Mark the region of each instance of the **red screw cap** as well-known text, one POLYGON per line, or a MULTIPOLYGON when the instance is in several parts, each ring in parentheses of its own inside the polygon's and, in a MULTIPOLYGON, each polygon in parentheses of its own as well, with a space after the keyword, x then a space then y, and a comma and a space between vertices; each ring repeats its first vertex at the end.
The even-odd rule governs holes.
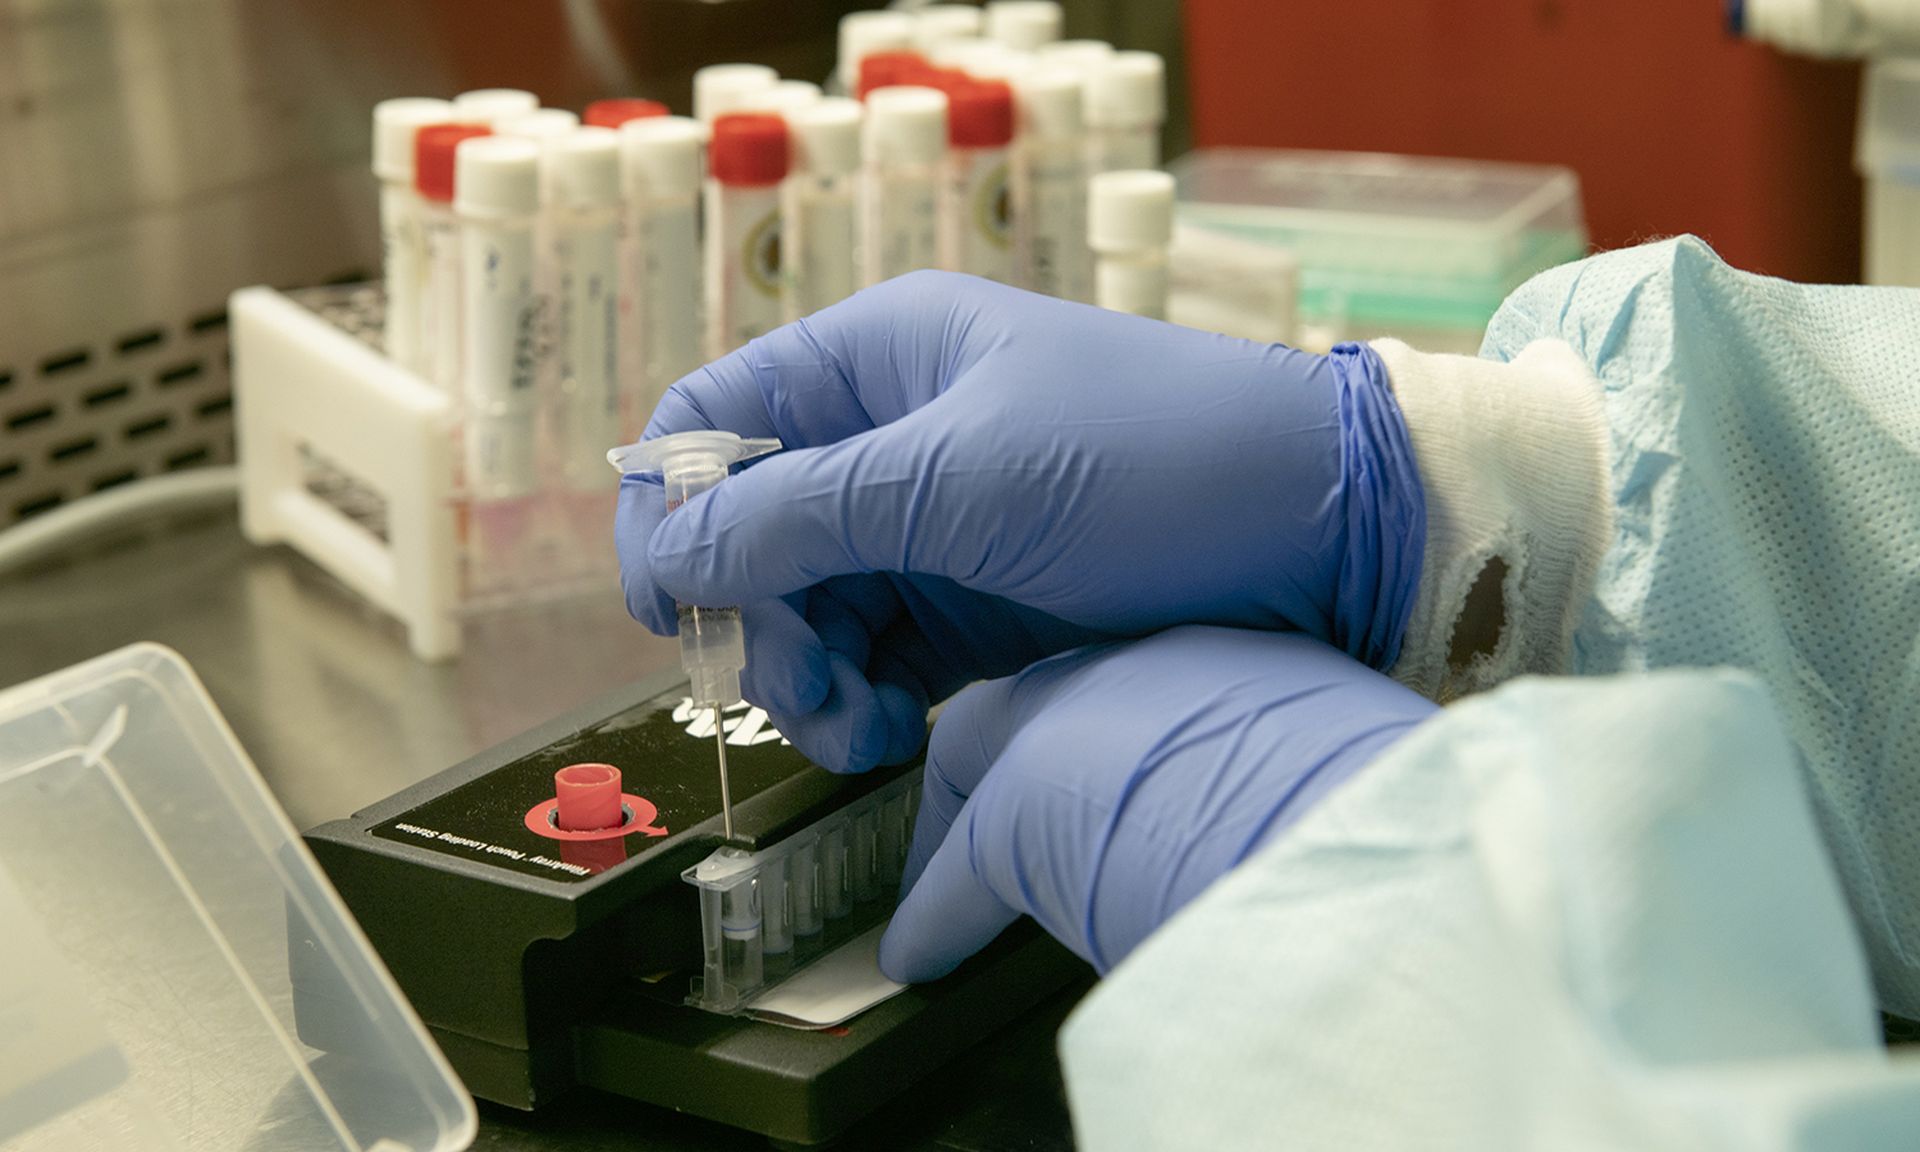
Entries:
POLYGON ((788 175, 791 161, 791 147, 786 123, 779 115, 761 113, 733 113, 720 116, 713 122, 709 153, 709 168, 714 179, 725 185, 764 186, 778 183, 788 175))
POLYGON ((619 826, 623 821, 621 794, 621 774, 616 767, 599 763, 583 763, 566 766, 556 772, 556 825, 562 831, 595 831, 619 826))
POLYGON ((417 191, 427 199, 443 203, 451 202, 454 197, 455 171, 455 155, 458 144, 465 139, 492 134, 488 128, 471 124, 448 123, 425 126, 417 132, 415 140, 415 182, 417 191))
POLYGON ((917 52, 903 50, 872 53, 862 59, 856 91, 859 98, 864 99, 870 91, 883 87, 919 83, 932 66, 925 56, 917 52))
POLYGON ((1014 97, 1010 84, 997 80, 968 80, 945 87, 949 100, 949 142, 955 148, 985 148, 1006 146, 1013 141, 1015 128, 1015 110, 1014 97))
POLYGON ((583 125, 616 128, 631 120, 666 116, 671 112, 666 105, 657 101, 634 98, 616 98, 596 101, 586 106, 581 117, 583 125))

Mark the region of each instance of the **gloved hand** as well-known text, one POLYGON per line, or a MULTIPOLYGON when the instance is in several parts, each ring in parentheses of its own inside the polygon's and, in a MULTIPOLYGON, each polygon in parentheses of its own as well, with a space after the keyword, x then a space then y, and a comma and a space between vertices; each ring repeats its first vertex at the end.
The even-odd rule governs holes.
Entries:
POLYGON ((973 686, 951 701, 936 725, 926 761, 923 797, 902 887, 906 895, 880 945, 880 966, 889 977, 908 982, 939 978, 982 947, 1023 912, 1103 973, 1199 893, 1438 708, 1431 701, 1325 645, 1299 635, 1186 626, 1135 642, 1093 646, 1046 660, 1014 676, 973 686))
POLYGON ((1418 583, 1424 528, 1422 488, 1382 363, 1370 348, 1348 345, 1325 357, 1228 338, 1034 295, 968 276, 920 272, 886 283, 766 336, 675 384, 656 410, 646 435, 710 428, 781 439, 790 450, 758 462, 666 517, 659 481, 630 478, 622 486, 616 533, 629 612, 659 634, 675 630, 674 602, 742 606, 749 650, 742 688, 801 750, 828 768, 856 771, 911 756, 923 742, 926 707, 975 679, 1012 673, 1038 658, 1098 639, 1192 622, 1304 631, 1377 668, 1392 663, 1418 583))

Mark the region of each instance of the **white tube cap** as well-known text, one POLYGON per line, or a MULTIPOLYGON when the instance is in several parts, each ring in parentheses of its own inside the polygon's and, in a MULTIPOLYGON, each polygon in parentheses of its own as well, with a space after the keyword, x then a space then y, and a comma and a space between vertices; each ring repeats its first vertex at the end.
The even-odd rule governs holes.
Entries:
POLYGON ((836 75, 842 89, 851 92, 857 83, 861 61, 874 52, 908 49, 914 46, 916 23, 913 17, 903 13, 887 11, 856 11, 842 17, 838 27, 838 53, 836 75))
POLYGON ((1170 174, 1154 170, 1112 171, 1095 175, 1090 182, 1089 203, 1089 244, 1096 253, 1119 253, 1170 246, 1174 224, 1175 181, 1170 174))
POLYGON ((541 108, 530 112, 499 118, 491 125, 496 134, 539 140, 544 140, 569 134, 580 127, 578 115, 568 110, 553 108, 541 108))
POLYGON ((747 94, 774 87, 779 81, 778 71, 768 66, 749 63, 726 63, 707 66, 696 70, 693 75, 693 112, 696 119, 708 124, 720 115, 739 110, 739 102, 747 94))
POLYGON ((972 42, 955 60, 935 61, 943 66, 959 68, 976 78, 1012 81, 1034 70, 1038 64, 1033 53, 1009 48, 996 41, 972 42))
POLYGON ((865 126, 862 143, 866 157, 871 161, 893 164, 923 164, 940 162, 947 147, 948 97, 940 90, 918 86, 894 86, 874 90, 868 94, 865 104, 865 126))
POLYGON ((914 14, 913 44, 925 53, 941 43, 952 39, 978 37, 983 29, 983 14, 981 8, 959 4, 932 4, 917 10, 914 14))
POLYGON ((742 94, 735 105, 726 111, 733 112, 766 112, 788 117, 802 109, 818 103, 823 98, 820 86, 804 80, 781 80, 776 84, 742 94))
POLYGON ((489 123, 500 118, 532 112, 539 108, 539 98, 528 91, 500 88, 469 91, 456 96, 453 102, 461 119, 489 123))
POLYGON ((857 100, 838 98, 826 98, 789 116, 788 121, 795 149, 795 171, 822 177, 844 175, 855 171, 860 167, 863 108, 857 100))
POLYGON ((634 199, 657 201, 697 197, 703 181, 702 150, 708 135, 705 125, 688 117, 655 117, 627 122, 618 131, 624 194, 634 199))
POLYGON ((1053 68, 1026 73, 1013 78, 1020 134, 1037 137, 1074 137, 1084 133, 1084 87, 1080 75, 1072 70, 1053 68))
POLYGON ((458 143, 455 155, 455 211, 461 215, 488 218, 532 215, 539 208, 539 147, 534 141, 522 138, 496 135, 471 138, 458 143))
POLYGON ((985 28, 987 36, 1015 48, 1031 51, 1044 44, 1060 39, 1063 25, 1063 8, 1053 0, 994 0, 985 6, 985 28))
POLYGON ((1040 46, 1035 53, 1040 66, 1066 68, 1087 76, 1106 64, 1115 54, 1113 46, 1105 41, 1085 39, 1055 41, 1040 46))
POLYGON ((455 105, 448 101, 424 98, 396 98, 376 103, 373 113, 373 173, 381 180, 412 185, 415 169, 415 136, 419 128, 432 124, 456 121, 455 105))
POLYGON ((1005 46, 978 36, 946 38, 925 46, 923 51, 930 63, 942 67, 957 67, 964 68, 969 61, 991 52, 1006 51, 1005 46))
POLYGON ((1101 128, 1158 125, 1165 119, 1166 91, 1164 62, 1158 54, 1142 51, 1117 52, 1101 66, 1088 73, 1086 119, 1090 126, 1101 128))
POLYGON ((553 137, 544 142, 543 161, 548 192, 554 203, 573 208, 597 208, 615 204, 621 199, 619 133, 603 127, 583 127, 564 135, 553 137))
POLYGON ((820 101, 824 97, 821 86, 809 81, 797 79, 784 79, 777 82, 774 88, 778 100, 788 107, 797 109, 820 101))

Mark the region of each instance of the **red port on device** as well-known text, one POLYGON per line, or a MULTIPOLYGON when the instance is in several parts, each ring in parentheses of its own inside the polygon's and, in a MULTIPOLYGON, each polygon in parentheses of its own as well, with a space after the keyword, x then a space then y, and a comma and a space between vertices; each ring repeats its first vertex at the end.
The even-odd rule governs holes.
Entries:
POLYGON ((615 827, 624 822, 621 807, 621 774, 616 767, 599 763, 584 763, 567 766, 557 771, 555 777, 557 807, 556 826, 563 831, 592 831, 615 827))

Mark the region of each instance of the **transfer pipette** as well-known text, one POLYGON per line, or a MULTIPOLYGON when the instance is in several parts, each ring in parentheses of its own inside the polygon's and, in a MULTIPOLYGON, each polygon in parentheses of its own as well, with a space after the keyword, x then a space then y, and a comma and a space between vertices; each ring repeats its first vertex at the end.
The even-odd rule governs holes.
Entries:
MULTIPOLYGON (((691 681, 690 694, 694 707, 711 709, 719 772, 724 836, 731 841, 733 829, 725 737, 721 724, 721 709, 741 701, 740 676, 745 664, 744 635, 738 607, 704 607, 676 604, 682 664, 691 681)), ((666 506, 669 513, 693 497, 722 483, 732 465, 779 450, 782 446, 777 438, 747 439, 726 431, 689 431, 646 440, 609 451, 607 460, 623 474, 660 474, 664 483, 666 506)))

